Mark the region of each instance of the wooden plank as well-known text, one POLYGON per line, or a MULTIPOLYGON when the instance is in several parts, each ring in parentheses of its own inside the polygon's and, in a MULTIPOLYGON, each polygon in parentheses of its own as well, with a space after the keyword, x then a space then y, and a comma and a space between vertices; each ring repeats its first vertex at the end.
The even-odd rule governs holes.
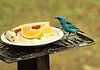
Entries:
POLYGON ((64 37, 57 41, 46 45, 40 46, 31 46, 27 47, 21 46, 7 45, 9 44, 3 43, 0 39, 0 59, 7 63, 11 63, 20 61, 25 60, 26 60, 39 57, 46 55, 52 54, 63 51, 67 50, 72 49, 83 47, 95 44, 94 40, 90 38, 78 33, 77 36, 77 37, 73 34, 70 35, 68 40, 66 41, 65 39, 68 33, 69 32, 62 31, 65 33, 64 36, 64 37), (75 39, 75 38, 77 38, 76 42, 75 39))

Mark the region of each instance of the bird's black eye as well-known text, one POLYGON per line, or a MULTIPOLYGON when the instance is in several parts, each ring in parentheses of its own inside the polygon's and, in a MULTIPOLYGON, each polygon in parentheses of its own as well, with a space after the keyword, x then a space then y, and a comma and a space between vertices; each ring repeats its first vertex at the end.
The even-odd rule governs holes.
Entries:
POLYGON ((61 18, 57 17, 58 20, 61 20, 61 18))

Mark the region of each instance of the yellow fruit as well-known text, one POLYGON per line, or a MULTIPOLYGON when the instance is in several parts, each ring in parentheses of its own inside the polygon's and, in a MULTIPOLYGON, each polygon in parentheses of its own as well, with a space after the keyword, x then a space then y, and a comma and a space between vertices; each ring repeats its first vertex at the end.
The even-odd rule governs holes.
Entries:
POLYGON ((41 31, 46 35, 53 35, 55 32, 53 30, 50 26, 51 25, 45 25, 45 26, 41 28, 41 31))
POLYGON ((21 32, 22 36, 28 39, 38 39, 44 36, 43 32, 39 29, 38 30, 34 29, 30 29, 32 28, 28 26, 24 26, 21 30, 21 32))

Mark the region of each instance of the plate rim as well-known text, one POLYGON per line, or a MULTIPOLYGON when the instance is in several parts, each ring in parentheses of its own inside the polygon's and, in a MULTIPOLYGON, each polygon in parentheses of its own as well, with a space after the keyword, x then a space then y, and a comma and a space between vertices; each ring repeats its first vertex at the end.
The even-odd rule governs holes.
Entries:
POLYGON ((60 36, 55 39, 48 42, 41 43, 31 44, 20 44, 16 43, 18 44, 12 42, 3 40, 5 38, 7 40, 4 35, 4 32, 1 36, 1 40, 5 43, 10 45, 19 46, 40 46, 49 44, 54 42, 62 38, 64 35, 63 31, 61 29, 54 27, 50 27, 53 29, 59 30, 60 32, 60 36))

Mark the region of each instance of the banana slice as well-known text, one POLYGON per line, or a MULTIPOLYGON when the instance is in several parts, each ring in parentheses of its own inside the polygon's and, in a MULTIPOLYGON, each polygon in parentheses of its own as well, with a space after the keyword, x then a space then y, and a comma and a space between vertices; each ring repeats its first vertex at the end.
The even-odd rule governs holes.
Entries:
POLYGON ((7 39, 12 42, 18 42, 19 38, 16 33, 15 33, 11 30, 8 31, 4 33, 4 34, 7 39))

